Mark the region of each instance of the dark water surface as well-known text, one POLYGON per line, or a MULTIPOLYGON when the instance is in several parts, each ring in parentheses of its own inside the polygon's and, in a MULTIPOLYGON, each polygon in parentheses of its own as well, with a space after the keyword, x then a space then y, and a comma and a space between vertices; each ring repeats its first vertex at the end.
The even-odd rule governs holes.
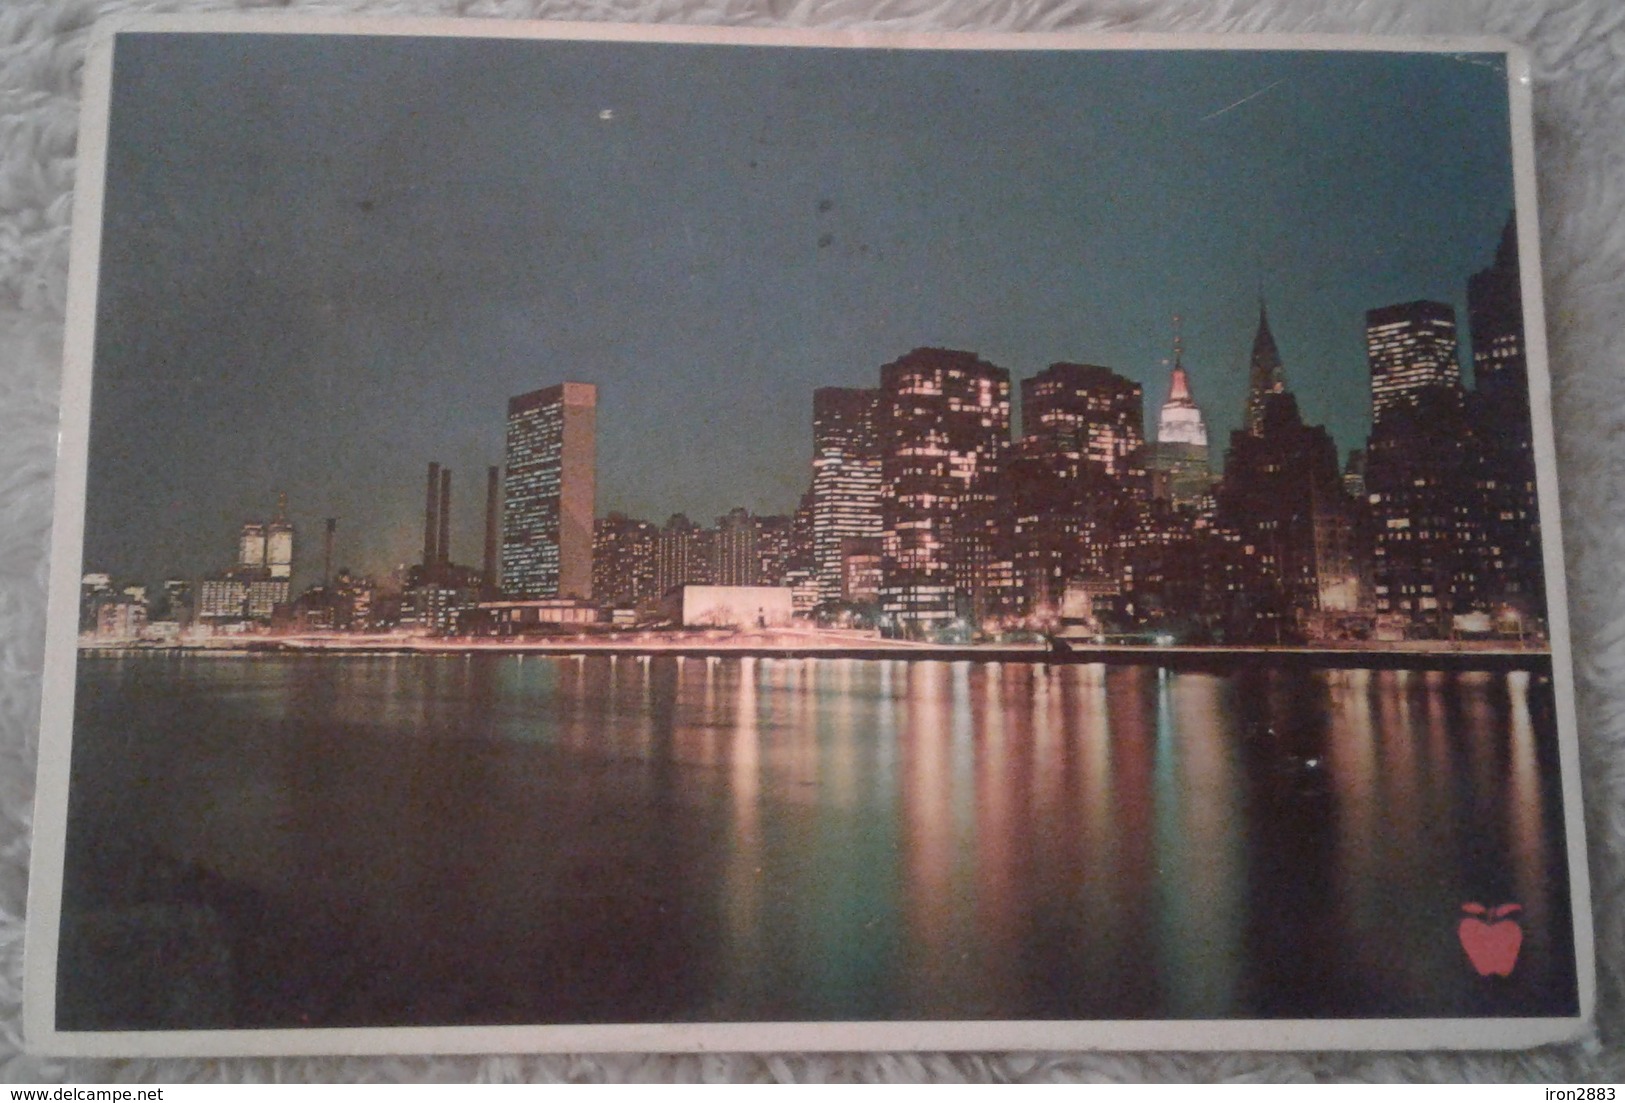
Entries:
POLYGON ((1542 674, 1243 669, 1223 676, 1127 666, 841 660, 472 656, 188 656, 164 654, 80 661, 58 1004, 60 1029, 728 1020, 1319 1017, 1573 1014, 1576 992, 1550 678, 1542 674), (1456 942, 1461 903, 1521 903, 1524 951, 1510 978, 1478 976, 1456 942))

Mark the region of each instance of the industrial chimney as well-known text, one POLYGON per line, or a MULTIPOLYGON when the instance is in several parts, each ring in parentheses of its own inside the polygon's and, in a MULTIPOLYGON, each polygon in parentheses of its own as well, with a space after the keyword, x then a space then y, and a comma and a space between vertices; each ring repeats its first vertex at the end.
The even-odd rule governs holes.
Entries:
POLYGON ((499 591, 498 580, 498 557, 501 501, 499 481, 499 467, 488 466, 483 569, 485 590, 489 598, 495 598, 499 591))
POLYGON ((424 545, 422 564, 425 572, 432 571, 438 562, 438 540, 441 529, 439 521, 440 478, 440 465, 436 462, 429 462, 428 469, 425 512, 424 545))
POLYGON ((443 468, 441 472, 439 507, 438 556, 436 561, 439 567, 443 568, 450 562, 449 543, 451 499, 451 469, 443 468))

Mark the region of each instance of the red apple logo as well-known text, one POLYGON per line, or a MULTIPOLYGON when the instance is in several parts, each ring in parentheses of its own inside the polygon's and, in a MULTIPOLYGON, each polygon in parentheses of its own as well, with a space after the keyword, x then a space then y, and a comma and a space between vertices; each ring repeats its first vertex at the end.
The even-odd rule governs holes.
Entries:
POLYGON ((1458 925, 1459 939, 1473 967, 1483 976, 1495 975, 1504 977, 1510 975, 1518 957, 1524 933, 1518 923, 1505 917, 1522 910, 1518 903, 1507 903, 1488 909, 1475 901, 1462 904, 1462 910, 1468 914, 1458 925))

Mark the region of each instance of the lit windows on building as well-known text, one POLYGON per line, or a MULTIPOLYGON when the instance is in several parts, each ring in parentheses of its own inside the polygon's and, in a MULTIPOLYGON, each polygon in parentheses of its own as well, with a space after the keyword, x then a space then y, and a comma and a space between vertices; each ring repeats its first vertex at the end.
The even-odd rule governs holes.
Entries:
POLYGON ((1457 337, 1454 310, 1448 305, 1426 300, 1389 306, 1370 311, 1366 314, 1366 343, 1371 382, 1373 424, 1380 424, 1395 408, 1414 405, 1423 391, 1439 387, 1459 394, 1461 380, 1457 357, 1457 337))
POLYGON ((593 384, 565 383, 509 399, 508 407, 501 574, 504 592, 520 598, 568 597, 589 598, 592 591, 595 452, 596 388, 593 384))

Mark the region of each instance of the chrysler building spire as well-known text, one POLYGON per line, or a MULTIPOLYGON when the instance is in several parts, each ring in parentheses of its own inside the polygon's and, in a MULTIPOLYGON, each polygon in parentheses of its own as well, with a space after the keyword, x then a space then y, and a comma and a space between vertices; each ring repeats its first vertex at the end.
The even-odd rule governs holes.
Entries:
POLYGON ((1250 364, 1247 406, 1245 423, 1248 431, 1256 436, 1261 432, 1266 396, 1285 391, 1284 370, 1280 355, 1268 323, 1266 306, 1260 294, 1258 327, 1254 340, 1250 364))

